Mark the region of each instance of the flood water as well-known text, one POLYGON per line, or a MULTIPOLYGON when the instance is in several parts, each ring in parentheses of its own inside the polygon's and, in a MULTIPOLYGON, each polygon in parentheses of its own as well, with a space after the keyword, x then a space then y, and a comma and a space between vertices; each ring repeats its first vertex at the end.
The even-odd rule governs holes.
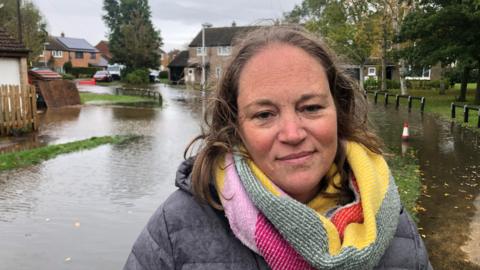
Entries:
POLYGON ((371 115, 376 126, 381 136, 389 147, 401 154, 402 143, 400 139, 402 133, 404 121, 408 121, 411 138, 408 143, 402 146, 411 149, 416 152, 423 181, 422 195, 419 200, 419 230, 423 237, 428 249, 431 263, 435 269, 480 269, 480 134, 459 127, 427 115, 423 116, 417 112, 408 113, 404 110, 397 111, 392 108, 385 109, 383 105, 376 105, 371 115))
MULTIPOLYGON (((104 145, 91 150, 62 155, 36 166, 0 173, 0 269, 121 269, 133 242, 155 209, 175 189, 173 182, 177 165, 182 161, 183 151, 188 142, 199 132, 199 118, 202 113, 202 103, 198 92, 161 87, 165 101, 163 108, 139 108, 115 106, 82 106, 48 111, 42 115, 39 133, 33 141, 44 143, 60 143, 98 136, 118 134, 131 134, 142 135, 141 139, 122 145, 104 145)), ((92 88, 96 93, 106 89, 92 88)))
MULTIPOLYGON (((0 269, 121 269, 132 244, 154 210, 175 188, 173 184, 176 168, 183 158, 183 150, 188 143, 200 130, 199 125, 204 105, 199 92, 156 85, 164 98, 164 106, 160 108, 142 108, 119 106, 97 106, 91 105, 49 110, 40 117, 41 124, 39 132, 34 136, 29 136, 0 144, 11 149, 51 143, 60 143, 104 135, 131 134, 141 135, 140 139, 121 145, 104 145, 91 150, 62 155, 39 165, 0 173, 0 269)), ((421 232, 428 247, 434 269, 480 269, 480 195, 479 136, 472 133, 426 116, 376 105, 373 109, 372 116, 374 123, 390 148, 400 151, 403 120, 409 120, 411 137, 408 147, 416 151, 425 187, 420 203, 425 210, 419 213, 421 232)), ((113 92, 107 87, 83 86, 83 90, 98 92, 113 92)))

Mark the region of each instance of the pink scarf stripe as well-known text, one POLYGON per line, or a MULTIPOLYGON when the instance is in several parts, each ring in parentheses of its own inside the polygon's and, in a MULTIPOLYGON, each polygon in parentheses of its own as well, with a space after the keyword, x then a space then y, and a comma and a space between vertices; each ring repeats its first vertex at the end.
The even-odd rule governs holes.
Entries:
POLYGON ((231 228, 236 237, 245 245, 253 251, 259 253, 254 239, 257 220, 257 217, 259 213, 258 209, 254 206, 240 180, 234 164, 233 158, 231 154, 225 156, 226 172, 224 182, 224 187, 221 193, 220 199, 231 228), (242 215, 237 215, 238 211, 242 213, 242 215))
POLYGON ((266 218, 263 214, 259 213, 258 216, 255 234, 256 243, 261 254, 269 266, 274 270, 306 270, 313 269, 289 244, 266 218))

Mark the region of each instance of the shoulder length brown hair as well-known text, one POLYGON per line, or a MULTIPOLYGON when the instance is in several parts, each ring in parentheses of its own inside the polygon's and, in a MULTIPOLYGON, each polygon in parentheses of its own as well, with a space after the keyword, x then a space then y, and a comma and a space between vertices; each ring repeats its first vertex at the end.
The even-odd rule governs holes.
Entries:
MULTIPOLYGON (((195 152, 196 157, 192 171, 192 187, 194 193, 198 198, 221 210, 221 205, 212 198, 210 185, 214 184, 213 178, 217 159, 227 153, 233 153, 234 147, 243 144, 239 134, 239 129, 237 101, 240 75, 246 63, 257 53, 271 44, 277 43, 290 45, 302 49, 319 62, 325 69, 328 80, 337 111, 338 139, 339 143, 334 161, 342 178, 338 200, 347 202, 352 195, 348 186, 349 167, 345 160, 345 150, 341 141, 354 141, 362 144, 375 153, 381 153, 381 143, 377 136, 369 130, 367 118, 367 104, 363 94, 355 83, 345 74, 339 70, 334 60, 334 56, 323 42, 298 26, 272 26, 270 27, 259 27, 239 38, 235 41, 232 55, 223 75, 209 101, 209 105, 204 118, 204 126, 201 134, 194 139, 185 150, 185 157, 190 153, 195 152), (197 150, 193 150, 193 145, 197 145, 197 150)), ((321 180, 320 192, 324 192, 329 183, 330 179, 321 180)))

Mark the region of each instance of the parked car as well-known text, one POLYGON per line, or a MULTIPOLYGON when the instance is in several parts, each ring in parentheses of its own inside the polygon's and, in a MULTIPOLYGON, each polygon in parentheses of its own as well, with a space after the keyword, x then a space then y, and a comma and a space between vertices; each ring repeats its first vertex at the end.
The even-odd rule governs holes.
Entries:
POLYGON ((98 71, 94 74, 93 79, 94 77, 95 81, 100 81, 111 82, 112 80, 112 75, 107 71, 98 71))

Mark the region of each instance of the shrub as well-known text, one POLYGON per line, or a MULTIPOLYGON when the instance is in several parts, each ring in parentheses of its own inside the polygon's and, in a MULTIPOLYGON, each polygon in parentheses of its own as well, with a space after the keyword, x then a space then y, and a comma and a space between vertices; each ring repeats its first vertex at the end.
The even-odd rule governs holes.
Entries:
POLYGON ((167 79, 169 78, 168 74, 169 75, 168 71, 166 70, 162 71, 159 73, 159 78, 162 79, 167 79))
POLYGON ((400 89, 400 81, 398 80, 386 80, 386 83, 387 89, 400 89))
POLYGON ((445 87, 448 88, 450 84, 449 79, 444 79, 446 80, 409 80, 407 86, 409 88, 423 90, 436 89, 440 89, 441 82, 445 83, 445 87))
POLYGON ((77 78, 80 77, 92 77, 95 73, 96 71, 101 70, 101 68, 95 67, 72 67, 69 73, 77 78))
POLYGON ((67 61, 69 62, 64 63, 63 68, 64 72, 67 73, 71 73, 71 71, 73 67, 71 61, 67 61))
POLYGON ((148 84, 149 82, 149 71, 146 69, 136 69, 124 76, 125 79, 123 80, 127 83, 134 84, 148 84))
POLYGON ((380 85, 379 86, 379 81, 376 80, 372 78, 368 78, 368 79, 364 81, 364 89, 367 90, 378 90, 380 85))
POLYGON ((76 78, 73 76, 73 75, 65 73, 66 74, 62 74, 63 79, 68 80, 72 80, 76 78))

